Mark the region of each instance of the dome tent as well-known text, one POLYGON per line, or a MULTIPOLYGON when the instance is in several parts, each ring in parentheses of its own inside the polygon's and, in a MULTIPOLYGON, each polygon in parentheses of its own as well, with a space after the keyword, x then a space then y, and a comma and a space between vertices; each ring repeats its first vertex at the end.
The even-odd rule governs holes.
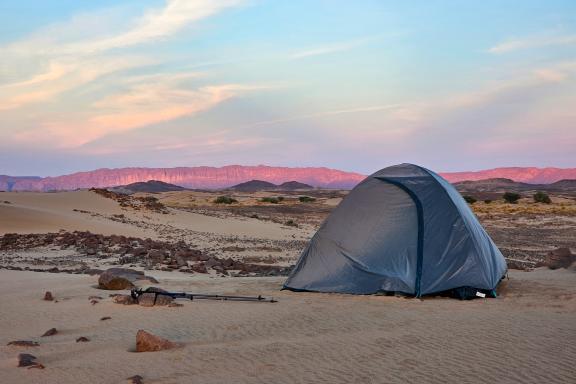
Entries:
POLYGON ((495 296, 494 290, 506 271, 506 263, 501 253, 480 224, 467 204, 453 186, 434 172, 412 164, 400 164, 383 169, 366 178, 350 192, 324 222, 303 252, 292 273, 285 283, 284 289, 359 294, 370 294, 380 292, 399 292, 418 297, 429 294, 448 292, 460 298, 472 297, 479 292, 495 296))

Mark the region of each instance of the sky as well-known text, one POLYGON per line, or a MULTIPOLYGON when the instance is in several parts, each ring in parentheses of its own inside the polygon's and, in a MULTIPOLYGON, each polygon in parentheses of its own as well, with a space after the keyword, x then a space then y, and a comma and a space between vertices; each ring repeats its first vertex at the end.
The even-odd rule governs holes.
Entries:
POLYGON ((0 0, 0 174, 51 176, 92 169, 137 166, 153 167, 247 165, 322 166, 367 174, 389 165, 409 161, 437 171, 477 170, 502 166, 576 167, 576 2, 572 0, 395 1, 379 0, 133 0, 117 1, 35 0, 0 0))

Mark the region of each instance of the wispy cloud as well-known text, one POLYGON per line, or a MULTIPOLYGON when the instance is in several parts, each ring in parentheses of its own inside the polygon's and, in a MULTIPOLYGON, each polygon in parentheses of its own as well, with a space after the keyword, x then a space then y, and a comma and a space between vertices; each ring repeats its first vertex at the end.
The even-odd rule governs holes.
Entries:
POLYGON ((346 114, 392 110, 402 108, 405 106, 398 104, 392 104, 388 105, 369 106, 361 107, 357 107, 345 109, 341 109, 326 111, 315 113, 295 116, 277 119, 261 121, 249 124, 251 127, 272 125, 295 121, 312 119, 345 114, 346 114))
POLYGON ((0 111, 14 109, 33 103, 51 101, 62 93, 71 90, 95 80, 100 77, 111 73, 152 63, 149 59, 126 57, 120 58, 102 57, 91 60, 54 60, 49 62, 45 70, 24 81, 0 86, 0 111))
MULTIPOLYGON (((230 83, 210 84, 205 80, 202 85, 192 85, 193 81, 205 75, 198 72, 157 71, 151 75, 146 67, 164 64, 171 56, 154 56, 144 52, 137 56, 127 56, 122 48, 146 44, 166 39, 180 32, 187 26, 241 3, 245 0, 224 0, 220 1, 202 0, 166 0, 164 6, 145 11, 142 15, 130 20, 113 17, 115 10, 105 10, 73 17, 70 21, 50 26, 25 39, 0 47, 0 54, 4 56, 5 73, 18 73, 21 79, 0 85, 0 112, 19 109, 18 113, 26 113, 26 106, 35 107, 33 128, 8 132, 8 137, 19 142, 49 140, 61 147, 80 146, 109 134, 130 130, 202 112, 242 93, 262 87, 230 83), (42 103, 58 104, 75 105, 75 109, 66 114, 53 113, 50 108, 35 108, 42 103), (66 93, 78 89, 90 92, 89 84, 99 90, 79 101, 66 99, 66 93), (104 29, 97 24, 104 14, 117 23, 104 29), (33 63, 27 77, 21 77, 19 67, 24 63, 33 63)), ((109 23, 105 16, 102 23, 109 23)))
POLYGON ((537 48, 556 46, 571 45, 576 44, 576 35, 555 35, 553 36, 535 36, 522 38, 512 39, 502 42, 488 49, 488 52, 495 54, 500 54, 519 50, 537 48))
POLYGON ((143 58, 119 56, 115 49, 149 43, 170 37, 188 25, 213 15, 227 8, 240 4, 243 0, 225 0, 221 1, 199 0, 194 1, 180 0, 167 0, 164 7, 148 10, 140 17, 130 22, 123 21, 121 25, 129 25, 128 29, 110 28, 116 31, 111 35, 100 28, 94 28, 98 36, 93 36, 85 25, 94 26, 95 20, 103 16, 104 11, 100 11, 94 16, 87 14, 58 25, 52 25, 28 38, 0 48, 0 53, 3 57, 5 72, 17 72, 23 62, 36 64, 37 72, 29 74, 29 78, 0 86, 0 110, 15 109, 27 104, 51 100, 64 92, 86 84, 103 76, 119 70, 144 66, 158 61, 158 58, 143 58))
POLYGON ((14 43, 7 47, 7 51, 13 52, 52 55, 68 55, 91 54, 140 44, 149 43, 169 37, 188 25, 213 15, 225 9, 241 4, 243 0, 223 0, 219 1, 205 0, 167 0, 165 6, 161 8, 148 10, 143 16, 131 23, 125 23, 132 26, 124 31, 120 31, 110 36, 86 37, 75 41, 72 35, 74 28, 83 28, 75 20, 71 21, 69 26, 61 26, 57 29, 65 32, 64 36, 47 37, 42 33, 38 33, 30 39, 14 43))
POLYGON ((314 56, 318 56, 347 51, 366 44, 375 39, 373 38, 364 38, 355 40, 341 42, 331 43, 321 46, 299 51, 293 53, 288 56, 292 59, 300 59, 314 56))

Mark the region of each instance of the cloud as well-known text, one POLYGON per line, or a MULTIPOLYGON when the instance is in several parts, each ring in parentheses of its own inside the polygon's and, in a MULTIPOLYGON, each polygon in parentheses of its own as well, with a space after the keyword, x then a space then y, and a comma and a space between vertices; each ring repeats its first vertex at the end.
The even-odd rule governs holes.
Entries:
POLYGON ((106 9, 74 16, 67 22, 49 26, 29 37, 0 48, 0 53, 3 57, 2 72, 17 80, 0 85, 0 114, 15 110, 10 116, 28 116, 28 128, 19 127, 8 132, 4 137, 19 142, 37 143, 45 139, 59 147, 71 147, 80 146, 106 135, 134 129, 202 112, 246 91, 265 88, 234 84, 214 84, 193 87, 190 82, 205 75, 197 72, 163 73, 150 73, 153 64, 158 67, 170 60, 170 56, 154 56, 143 52, 138 56, 126 56, 124 48, 150 43, 168 38, 182 31, 185 27, 231 7, 241 4, 244 0, 224 0, 220 1, 202 0, 167 0, 162 7, 150 9, 130 21, 124 8, 106 9), (78 89, 81 97, 74 99, 66 96, 78 89), (59 114, 59 109, 69 110, 59 114))
POLYGON ((0 111, 14 109, 33 103, 52 101, 60 94, 91 82, 104 75, 152 63, 150 59, 123 57, 125 58, 109 58, 103 57, 90 60, 53 60, 49 62, 45 70, 24 81, 4 85, 0 86, 0 111))
POLYGON ((34 63, 35 72, 28 74, 29 78, 0 86, 0 111, 17 108, 32 103, 51 101, 64 92, 82 86, 103 76, 120 70, 145 66, 159 61, 159 58, 130 58, 119 56, 115 49, 153 42, 173 35, 189 24, 211 16, 227 8, 240 4, 242 0, 225 0, 221 1, 199 0, 192 1, 182 0, 168 0, 162 8, 149 10, 131 23, 114 17, 112 11, 106 10, 74 17, 69 22, 51 26, 22 41, 18 41, 0 49, 0 53, 3 57, 2 72, 20 74, 20 67, 34 63), (108 29, 115 30, 114 34, 106 35, 106 29, 99 26, 97 22, 107 25, 107 18, 114 19, 122 25, 131 25, 123 31, 118 26, 110 25, 108 29), (102 36, 92 36, 91 31, 97 33, 102 36))
POLYGON ((83 36, 82 40, 74 41, 73 37, 75 29, 84 31, 86 27, 79 25, 78 20, 74 19, 66 25, 56 27, 52 26, 50 30, 64 31, 63 36, 47 37, 45 33, 38 33, 30 39, 14 43, 6 48, 10 52, 43 55, 72 55, 93 54, 119 48, 154 42, 168 37, 176 33, 189 24, 211 16, 225 9, 241 4, 242 0, 223 0, 219 1, 205 0, 167 0, 164 7, 147 11, 143 16, 131 23, 131 27, 124 31, 119 31, 115 34, 110 36, 89 37, 83 36))
POLYGON ((133 78, 123 91, 107 96, 92 104, 91 109, 78 116, 71 115, 54 119, 46 119, 40 123, 40 129, 33 129, 15 134, 14 138, 21 142, 26 142, 36 139, 43 139, 58 142, 60 147, 78 147, 110 134, 115 134, 199 113, 211 109, 229 99, 250 91, 267 89, 263 86, 251 86, 235 84, 210 85, 192 89, 180 83, 182 79, 194 78, 194 74, 166 74, 165 76, 155 75, 153 82, 147 81, 148 77, 142 77, 143 82, 135 83, 133 78))
POLYGON ((488 49, 488 52, 495 54, 501 54, 519 50, 536 48, 569 45, 576 44, 576 35, 564 35, 560 36, 556 35, 557 36, 541 36, 507 40, 488 49))
POLYGON ((357 107, 345 109, 341 109, 321 112, 303 115, 288 117, 280 119, 269 120, 257 122, 250 124, 251 127, 260 126, 271 125, 301 120, 305 120, 325 117, 337 115, 367 112, 383 111, 399 109, 405 107, 400 104, 391 104, 389 105, 382 105, 361 107, 357 107))
POLYGON ((300 51, 292 53, 289 57, 292 59, 300 59, 315 56, 330 54, 340 52, 347 51, 367 43, 375 39, 371 38, 365 38, 349 41, 328 44, 323 46, 300 51))

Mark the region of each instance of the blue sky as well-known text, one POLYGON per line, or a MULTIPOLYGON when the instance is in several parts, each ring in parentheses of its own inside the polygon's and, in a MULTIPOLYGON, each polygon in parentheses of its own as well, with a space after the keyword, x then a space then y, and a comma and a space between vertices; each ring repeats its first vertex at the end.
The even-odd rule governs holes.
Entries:
POLYGON ((324 166, 366 173, 399 162, 414 162, 439 171, 473 170, 501 166, 576 166, 573 147, 576 143, 576 3, 572 1, 287 1, 273 0, 73 1, 0 1, 0 174, 54 175, 103 167, 150 166, 158 167, 237 164, 255 165, 324 166))

